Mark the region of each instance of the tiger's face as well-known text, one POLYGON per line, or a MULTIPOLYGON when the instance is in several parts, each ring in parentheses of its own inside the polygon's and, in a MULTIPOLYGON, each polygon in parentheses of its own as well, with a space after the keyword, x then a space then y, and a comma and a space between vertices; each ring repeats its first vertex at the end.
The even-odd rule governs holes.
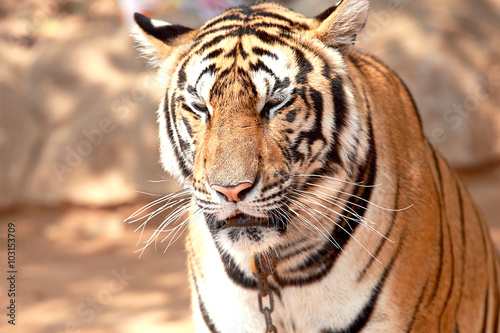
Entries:
MULTIPOLYGON (((360 163, 364 157, 366 136, 350 90, 351 84, 344 59, 345 52, 343 43, 329 43, 323 32, 332 27, 323 27, 325 17, 330 17, 332 11, 310 19, 272 3, 262 3, 230 9, 196 30, 171 25, 136 15, 136 20, 148 45, 153 45, 165 78, 165 97, 159 112, 162 164, 191 190, 197 214, 202 214, 214 240, 226 251, 258 252, 308 233, 308 229, 298 217, 301 210, 314 209, 297 198, 307 199, 309 188, 317 183, 326 172, 340 180, 349 178, 354 163, 360 163)), ((345 184, 338 182, 329 186, 328 192, 340 191, 345 184)), ((315 224, 314 218, 306 223, 315 224)))

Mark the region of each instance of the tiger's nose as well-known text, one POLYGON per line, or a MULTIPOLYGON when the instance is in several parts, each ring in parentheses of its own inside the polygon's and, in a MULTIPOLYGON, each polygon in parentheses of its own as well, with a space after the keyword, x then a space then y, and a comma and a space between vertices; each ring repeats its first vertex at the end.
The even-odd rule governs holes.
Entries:
POLYGON ((254 184, 247 182, 243 183, 241 183, 235 186, 229 186, 211 185, 210 188, 223 195, 227 198, 227 200, 231 202, 234 201, 239 201, 241 200, 240 196, 241 196, 243 191, 251 187, 254 184))

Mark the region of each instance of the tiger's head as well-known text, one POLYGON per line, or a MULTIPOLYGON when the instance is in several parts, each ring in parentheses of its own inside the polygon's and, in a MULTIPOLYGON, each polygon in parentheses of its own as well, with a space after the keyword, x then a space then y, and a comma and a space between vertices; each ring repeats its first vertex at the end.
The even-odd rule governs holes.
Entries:
POLYGON ((165 86, 165 96, 158 113, 162 163, 165 169, 191 190, 197 214, 202 214, 214 240, 226 251, 258 252, 279 245, 312 232, 314 225, 335 223, 315 215, 309 210, 322 209, 320 205, 306 203, 317 186, 325 186, 325 193, 340 193, 366 156, 369 144, 366 118, 358 109, 346 62, 350 49, 367 18, 368 0, 345 0, 313 18, 307 18, 275 3, 265 2, 230 9, 196 30, 151 19, 139 14, 134 15, 138 30, 137 35, 143 49, 160 69, 165 86), (325 182, 333 176, 338 182, 325 182))

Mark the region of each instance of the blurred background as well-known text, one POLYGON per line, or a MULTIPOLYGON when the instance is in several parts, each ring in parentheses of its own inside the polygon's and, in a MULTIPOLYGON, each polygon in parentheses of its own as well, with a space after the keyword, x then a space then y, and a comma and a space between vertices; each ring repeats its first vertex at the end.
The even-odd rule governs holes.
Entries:
MULTIPOLYGON (((83 333, 146 332, 189 332, 192 328, 182 238, 164 253, 165 243, 150 247, 139 257, 137 242, 146 240, 165 215, 150 220, 143 236, 133 232, 141 223, 123 223, 126 217, 161 196, 179 189, 162 170, 158 162, 155 110, 162 96, 155 74, 138 54, 129 35, 132 12, 140 11, 156 18, 195 27, 228 6, 243 3, 236 0, 135 0, 0 0, 0 260, 3 274, 7 275, 7 224, 13 223, 16 229, 17 309, 16 326, 8 325, 6 314, 7 299, 2 296, 0 332, 79 332, 83 333)), ((426 135, 460 174, 484 213, 496 243, 500 241, 500 0, 420 0, 372 0, 372 9, 366 29, 359 37, 359 47, 378 56, 400 75, 413 93, 421 112, 426 135)), ((287 5, 309 16, 318 14, 336 2, 322 0, 290 1, 287 5)), ((9 287, 2 274, 0 285, 2 295, 9 287)))

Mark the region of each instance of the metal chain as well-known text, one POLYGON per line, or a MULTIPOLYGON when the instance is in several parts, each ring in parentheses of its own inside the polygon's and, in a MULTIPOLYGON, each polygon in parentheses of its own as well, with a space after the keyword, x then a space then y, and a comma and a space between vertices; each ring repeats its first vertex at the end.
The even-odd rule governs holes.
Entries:
POLYGON ((273 267, 273 262, 262 262, 259 254, 256 254, 254 258, 252 258, 252 270, 256 276, 258 281, 258 303, 260 312, 264 315, 265 320, 266 324, 266 333, 277 333, 277 329, 272 321, 271 314, 274 309, 274 300, 272 292, 270 288, 268 280, 268 276, 272 274, 273 267), (263 300, 266 296, 269 298, 268 302, 269 306, 263 306, 263 300))

